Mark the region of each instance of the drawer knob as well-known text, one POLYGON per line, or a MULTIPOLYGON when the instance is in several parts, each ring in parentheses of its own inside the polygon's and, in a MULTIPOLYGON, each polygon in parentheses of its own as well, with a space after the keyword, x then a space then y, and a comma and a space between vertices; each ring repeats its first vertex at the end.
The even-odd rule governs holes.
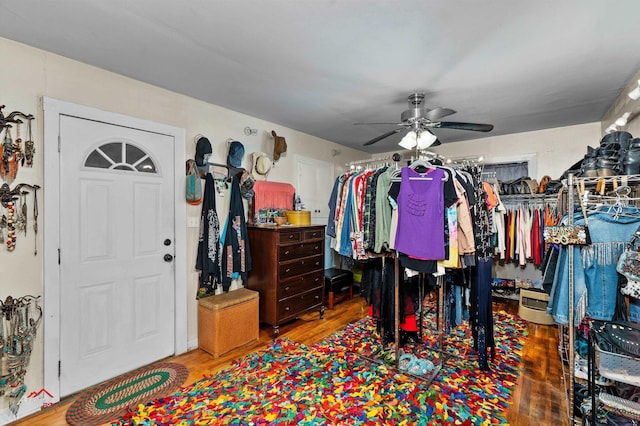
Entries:
POLYGON ((290 287, 288 286, 287 287, 286 286, 284 290, 286 291, 289 291, 290 289, 290 287))
POLYGON ((287 273, 291 271, 291 270, 292 269, 288 268, 284 271, 287 273))
POLYGON ((301 261, 301 264, 304 265, 305 263, 305 261, 301 261))
POLYGON ((317 250, 319 249, 319 246, 316 245, 314 249, 317 250))
POLYGON ((286 250, 284 254, 287 255, 291 252, 288 250, 287 251, 286 250))
POLYGON ((315 278, 315 282, 318 282, 320 279, 319 278, 315 278))
POLYGON ((290 309, 291 308, 287 306, 286 308, 285 306, 285 311, 289 311, 290 309))
POLYGON ((291 239, 295 238, 294 237, 293 233, 292 235, 291 233, 288 238, 291 239))
POLYGON ((319 266, 319 261, 318 261, 314 264, 317 266, 319 266))
POLYGON ((319 298, 318 294, 317 296, 316 294, 315 299, 318 300, 319 298))

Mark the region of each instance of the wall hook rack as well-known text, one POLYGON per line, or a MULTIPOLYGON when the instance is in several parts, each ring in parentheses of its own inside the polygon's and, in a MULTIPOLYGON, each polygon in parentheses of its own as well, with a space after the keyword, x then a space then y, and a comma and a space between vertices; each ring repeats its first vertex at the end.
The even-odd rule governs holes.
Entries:
POLYGON ((5 116, 2 111, 5 107, 5 105, 0 105, 0 128, 7 127, 11 127, 11 123, 15 123, 17 124, 22 122, 19 117, 21 117, 27 120, 33 120, 35 117, 31 114, 26 114, 19 111, 14 111, 5 116))
POLYGON ((20 194, 24 194, 29 192, 22 191, 23 188, 28 188, 36 192, 41 187, 38 185, 32 185, 21 183, 15 186, 12 190, 6 182, 0 186, 0 202, 5 208, 9 202, 16 199, 20 194))

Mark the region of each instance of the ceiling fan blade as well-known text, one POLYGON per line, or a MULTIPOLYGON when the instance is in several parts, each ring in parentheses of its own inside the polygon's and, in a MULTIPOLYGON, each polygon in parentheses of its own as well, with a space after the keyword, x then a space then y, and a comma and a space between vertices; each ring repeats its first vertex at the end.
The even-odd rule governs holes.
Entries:
POLYGON ((395 129, 386 133, 383 134, 375 138, 370 140, 363 144, 365 146, 371 145, 394 134, 399 132, 405 130, 404 128, 398 128, 400 129, 395 129))
POLYGON ((353 125, 404 125, 404 123, 390 122, 355 122, 357 123, 353 123, 353 125))
POLYGON ((437 122, 429 127, 440 128, 444 128, 455 129, 476 131, 483 132, 489 132, 495 127, 491 124, 468 123, 462 122, 437 122))
POLYGON ((426 112, 425 117, 426 118, 431 121, 436 121, 442 118, 457 113, 455 112, 457 111, 447 108, 438 107, 433 109, 426 112))

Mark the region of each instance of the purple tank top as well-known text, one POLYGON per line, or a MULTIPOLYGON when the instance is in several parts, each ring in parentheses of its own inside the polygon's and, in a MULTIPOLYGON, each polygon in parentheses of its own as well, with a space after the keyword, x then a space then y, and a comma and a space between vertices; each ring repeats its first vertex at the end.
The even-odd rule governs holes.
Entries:
POLYGON ((403 167, 401 173, 401 184, 398 199, 398 221, 395 244, 395 249, 412 257, 423 259, 440 260, 445 259, 444 236, 444 212, 443 179, 445 175, 444 171, 436 168, 430 169, 425 173, 420 173, 409 167, 403 167))

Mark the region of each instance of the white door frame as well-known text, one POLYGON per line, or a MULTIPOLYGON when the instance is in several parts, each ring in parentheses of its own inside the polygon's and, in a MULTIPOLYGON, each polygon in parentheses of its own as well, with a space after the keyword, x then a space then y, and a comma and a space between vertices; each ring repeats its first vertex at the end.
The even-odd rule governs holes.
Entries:
POLYGON ((43 253, 44 361, 44 388, 53 395, 55 403, 60 400, 59 362, 60 358, 60 299, 61 295, 60 271, 58 261, 60 210, 60 176, 59 147, 60 115, 66 115, 134 128, 167 135, 174 138, 174 171, 176 182, 174 186, 175 270, 175 354, 187 352, 187 284, 186 245, 186 204, 184 200, 184 186, 178 178, 184 175, 185 153, 185 129, 157 123, 116 113, 104 111, 51 98, 43 97, 44 119, 44 200, 43 253))

